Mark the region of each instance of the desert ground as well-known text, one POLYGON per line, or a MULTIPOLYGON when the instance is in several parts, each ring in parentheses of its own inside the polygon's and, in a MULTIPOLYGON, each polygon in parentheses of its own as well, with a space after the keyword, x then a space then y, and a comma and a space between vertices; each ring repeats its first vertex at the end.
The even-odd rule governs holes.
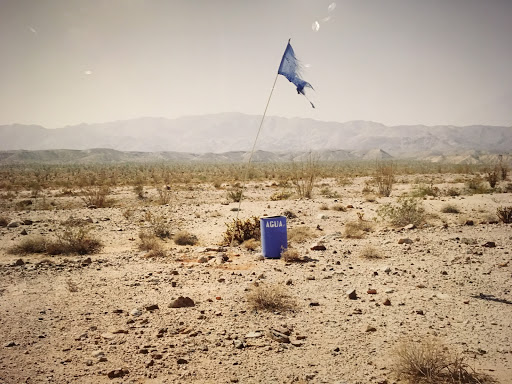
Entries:
POLYGON ((512 383, 512 224, 498 220, 497 208, 512 206, 512 194, 505 180, 498 183, 501 188, 483 193, 465 193, 467 182, 472 176, 445 173, 432 175, 396 175, 391 196, 379 196, 369 176, 316 178, 312 198, 299 198, 292 184, 283 184, 269 178, 247 183, 241 205, 229 197, 234 183, 171 184, 160 192, 149 184, 136 191, 130 185, 111 186, 106 207, 85 207, 82 188, 44 188, 35 193, 30 188, 1 192, 0 267, 0 383, 340 383, 406 383, 408 378, 397 376, 397 345, 422 345, 426 340, 437 339, 451 356, 462 357, 466 368, 486 376, 485 382, 512 383), (301 260, 265 259, 259 243, 225 245, 224 234, 237 215, 240 220, 286 214, 289 246, 301 260), (28 239, 59 239, 59 233, 87 228, 87 235, 99 240, 103 246, 90 254, 25 253, 16 247, 28 239), (432 193, 420 193, 416 201, 426 214, 418 225, 393 225, 387 216, 378 214, 386 204, 400 204, 399 196, 412 194, 428 183, 435 186, 432 193), (251 294, 263 289, 285 295, 285 302, 269 310, 254 304, 251 294), (184 231, 192 235, 194 245, 177 245, 173 236, 184 231), (161 234, 142 247, 141 233, 151 233, 159 225, 161 234), (167 193, 168 200, 159 202, 160 193, 167 193), (451 188, 461 193, 444 193, 451 188))

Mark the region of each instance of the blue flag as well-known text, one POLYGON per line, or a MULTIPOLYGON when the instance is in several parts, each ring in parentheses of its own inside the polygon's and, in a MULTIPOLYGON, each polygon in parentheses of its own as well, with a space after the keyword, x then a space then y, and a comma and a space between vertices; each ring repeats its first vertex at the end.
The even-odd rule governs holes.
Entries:
POLYGON ((310 83, 302 79, 302 66, 300 62, 295 55, 294 51, 291 45, 289 40, 285 51, 283 56, 279 67, 278 74, 282 75, 288 79, 292 83, 296 86, 297 93, 305 96, 308 100, 313 108, 315 108, 314 104, 307 98, 304 88, 308 87, 313 89, 310 83))

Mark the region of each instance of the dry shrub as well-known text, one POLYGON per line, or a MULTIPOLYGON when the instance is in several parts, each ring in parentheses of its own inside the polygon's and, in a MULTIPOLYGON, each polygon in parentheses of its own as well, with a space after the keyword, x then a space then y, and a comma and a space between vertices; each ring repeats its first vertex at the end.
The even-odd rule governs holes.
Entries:
POLYGON ((382 258, 382 255, 378 249, 370 245, 367 245, 362 249, 359 256, 365 259, 378 259, 382 258))
POLYGON ((296 303, 283 286, 274 284, 272 285, 260 285, 248 293, 247 298, 249 307, 254 310, 277 311, 293 311, 296 307, 296 303))
POLYGON ((270 196, 270 200, 273 201, 285 200, 291 197, 292 196, 292 192, 284 190, 285 191, 278 191, 274 193, 270 196))
POLYGON ((158 237, 162 239, 171 237, 171 232, 168 224, 166 220, 163 216, 153 215, 149 212, 146 215, 146 220, 150 223, 152 231, 158 237))
POLYGON ((455 197, 460 195, 460 190, 454 187, 448 187, 444 192, 445 195, 448 196, 455 197))
POLYGON ((228 199, 234 202, 240 202, 243 196, 243 191, 241 188, 230 191, 228 191, 227 194, 226 193, 228 199))
POLYGON ((300 256, 299 252, 295 249, 291 248, 287 248, 286 250, 281 253, 281 259, 286 262, 302 262, 306 260, 304 258, 300 256))
POLYGON ((260 221, 258 217, 254 216, 253 217, 245 220, 237 219, 233 219, 232 223, 226 223, 227 228, 224 236, 222 244, 225 245, 229 245, 233 242, 240 244, 247 240, 251 239, 260 240, 261 235, 260 226, 260 221))
POLYGON ((345 238, 354 238, 358 239, 363 238, 365 234, 373 231, 374 227, 372 223, 364 220, 360 220, 356 221, 350 221, 345 224, 344 233, 345 238))
POLYGON ((192 246, 197 244, 198 242, 198 237, 193 234, 187 231, 180 231, 175 234, 173 238, 174 242, 178 245, 188 245, 192 246))
POLYGON ((373 182, 377 187, 379 195, 388 197, 391 193, 395 179, 394 178, 394 168, 393 164, 384 164, 378 163, 377 166, 375 175, 373 178, 373 182))
POLYGON ((257 240, 253 238, 247 240, 242 243, 242 246, 248 250, 253 251, 255 251, 260 245, 260 241, 257 240))
POLYGON ((501 207, 497 208, 497 215, 500 221, 507 224, 510 223, 512 223, 512 206, 507 206, 509 207, 501 207))
POLYGON ((331 210, 336 211, 346 212, 346 207, 341 204, 335 204, 331 206, 331 210))
POLYGON ((97 239, 91 236, 89 228, 82 226, 78 227, 68 227, 61 232, 57 234, 57 239, 54 241, 47 242, 46 247, 46 252, 51 255, 66 254, 76 254, 83 255, 97 253, 102 247, 102 243, 97 239))
POLYGON ((441 208, 441 212, 444 213, 452 213, 456 214, 461 212, 460 211, 455 205, 451 204, 446 204, 441 208))
POLYGON ((313 195, 313 191, 315 179, 318 177, 320 169, 319 168, 318 161, 315 157, 310 154, 306 160, 300 163, 293 163, 292 177, 292 183, 296 190, 297 195, 301 198, 311 198, 313 195))
POLYGON ((10 218, 9 218, 5 216, 0 216, 0 227, 6 227, 9 223, 10 222, 10 218))
POLYGON ((155 234, 153 232, 146 229, 147 230, 141 230, 139 233, 139 239, 140 241, 138 246, 140 250, 149 251, 154 251, 161 250, 162 246, 159 240, 155 234))
POLYGON ((108 197, 110 193, 110 188, 107 186, 97 186, 93 187, 89 187, 81 190, 81 198, 84 202, 87 207, 91 207, 102 208, 108 206, 110 203, 108 197))
POLYGON ((326 186, 321 189, 320 194, 328 198, 336 199, 337 198, 340 196, 338 192, 332 190, 329 186, 326 186))
POLYGON ((145 258, 159 258, 166 257, 167 255, 166 251, 161 248, 157 249, 150 250, 147 254, 144 255, 145 258))
POLYGON ((46 253, 46 240, 41 236, 37 235, 35 236, 28 236, 22 239, 19 244, 15 245, 8 250, 9 253, 14 254, 25 254, 46 253))
POLYGON ((295 227, 288 230, 288 235, 287 233, 288 241, 291 243, 303 243, 311 239, 316 237, 316 235, 311 228, 303 226, 298 226, 300 227, 295 227))
POLYGON ((491 378, 485 375, 478 374, 465 363, 463 358, 450 352, 448 348, 441 344, 437 339, 431 338, 423 338, 419 342, 410 340, 400 342, 394 349, 392 353, 394 360, 392 369, 399 378, 404 379, 410 383, 418 383, 439 384, 443 383, 474 384, 480 384, 493 382, 491 378))
POLYGON ((172 195, 172 193, 169 186, 165 186, 161 188, 155 187, 158 195, 157 200, 158 204, 162 205, 166 205, 170 203, 172 195))
POLYGON ((323 203, 319 208, 321 210, 328 210, 329 208, 327 204, 323 203))
POLYGON ((398 199, 398 205, 385 204, 378 211, 379 216, 387 219, 395 226, 403 226, 411 224, 418 226, 425 221, 425 211, 420 200, 410 197, 402 197, 398 199))

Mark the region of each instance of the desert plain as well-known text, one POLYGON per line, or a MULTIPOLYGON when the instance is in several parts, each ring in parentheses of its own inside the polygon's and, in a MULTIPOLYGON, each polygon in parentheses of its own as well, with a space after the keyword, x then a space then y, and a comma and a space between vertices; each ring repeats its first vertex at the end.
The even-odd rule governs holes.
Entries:
MULTIPOLYGON (((379 195, 372 170, 365 175, 315 175, 310 199, 299 195, 293 180, 282 180, 271 174, 250 179, 245 186, 241 203, 234 201, 243 180, 210 180, 176 178, 167 182, 110 184, 104 207, 91 204, 84 197, 96 187, 47 185, 7 187, 5 172, 2 187, 0 241, 0 383, 389 383, 405 383, 409 379, 396 373, 399 345, 419 346, 435 339, 450 356, 462 359, 465 369, 482 375, 482 382, 512 383, 512 225, 499 219, 496 209, 512 206, 511 181, 504 179, 491 190, 482 172, 395 173, 390 196, 379 195), (293 258, 265 259, 258 240, 231 244, 224 239, 230 222, 284 214, 287 218, 288 246, 293 258), (56 241, 79 231, 102 244, 87 254, 42 250, 31 252, 20 246, 29 239, 41 242, 56 241), (402 195, 413 199, 422 216, 418 223, 393 224, 382 208, 403 205, 402 195), (269 309, 253 301, 256 293, 280 294, 285 300, 269 309), (179 246, 176 234, 189 235, 188 244, 179 246), (482 189, 467 189, 479 177, 482 189)), ((95 183, 108 185, 112 178, 100 173, 95 183)))

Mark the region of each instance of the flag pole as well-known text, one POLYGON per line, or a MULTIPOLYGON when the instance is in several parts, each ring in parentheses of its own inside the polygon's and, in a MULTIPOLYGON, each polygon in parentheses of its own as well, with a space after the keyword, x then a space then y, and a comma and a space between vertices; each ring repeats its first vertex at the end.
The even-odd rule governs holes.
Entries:
POLYGON ((235 231, 238 220, 241 204, 243 198, 243 194, 247 181, 250 168, 252 161, 252 159, 256 146, 263 124, 270 102, 273 92, 280 72, 277 72, 270 94, 267 101, 265 109, 260 122, 259 126, 252 148, 248 161, 247 166, 242 185, 238 207, 235 220, 235 227, 233 233, 231 237, 230 248, 233 247, 235 231))

